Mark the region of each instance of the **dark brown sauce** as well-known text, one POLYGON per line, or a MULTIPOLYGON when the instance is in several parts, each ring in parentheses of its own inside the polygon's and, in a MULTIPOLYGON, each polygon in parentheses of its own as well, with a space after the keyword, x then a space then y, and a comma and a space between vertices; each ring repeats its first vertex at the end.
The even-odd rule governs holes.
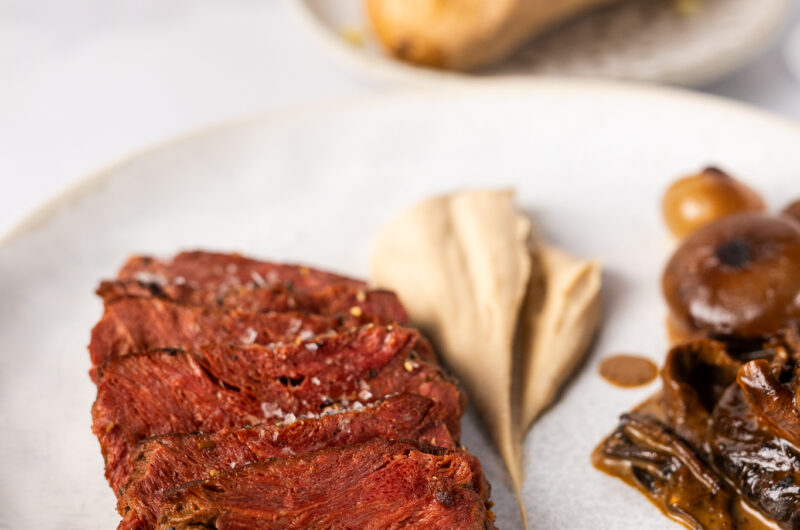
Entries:
POLYGON ((646 358, 640 356, 625 354, 618 354, 607 358, 602 361, 599 367, 598 372, 606 381, 617 386, 628 388, 642 386, 652 382, 658 376, 658 368, 655 363, 646 358))
MULTIPOLYGON (((602 450, 607 438, 597 446, 592 454, 592 463, 595 468, 607 474, 620 479, 630 486, 638 490, 668 518, 686 527, 691 528, 686 520, 667 510, 663 503, 652 497, 635 477, 630 462, 623 462, 616 459, 606 458, 602 450)), ((780 526, 766 518, 753 508, 740 495, 734 495, 731 503, 730 514, 736 530, 780 530, 780 526)), ((660 391, 635 407, 634 411, 663 421, 665 417, 661 402, 663 395, 660 391)))
MULTIPOLYGON (((775 523, 767 520, 759 513, 747 504, 742 498, 737 496, 732 503, 731 515, 735 523, 736 530, 780 530, 779 526, 775 523)), ((637 489, 641 490, 640 486, 634 478, 628 467, 614 461, 603 459, 599 446, 592 455, 593 465, 599 470, 614 477, 622 479, 626 484, 637 489)), ((663 505, 655 501, 645 493, 646 498, 668 518, 683 526, 690 528, 683 520, 676 518, 674 514, 667 511, 663 505)))

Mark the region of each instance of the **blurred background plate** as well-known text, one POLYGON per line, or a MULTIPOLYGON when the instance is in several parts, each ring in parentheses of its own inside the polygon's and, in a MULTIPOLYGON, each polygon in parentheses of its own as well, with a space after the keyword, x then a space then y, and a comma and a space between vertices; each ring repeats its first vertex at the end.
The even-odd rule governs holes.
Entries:
MULTIPOLYGON (((677 528, 639 493, 590 467, 590 450, 615 426, 617 417, 659 386, 626 391, 606 384, 595 371, 601 357, 615 352, 641 352, 661 364, 667 344, 658 277, 673 244, 661 222, 658 203, 665 186, 678 176, 713 162, 755 186, 774 209, 800 194, 800 130, 793 124, 723 100, 667 89, 633 87, 616 83, 541 80, 525 82, 479 82, 467 86, 392 94, 240 122, 191 134, 134 156, 89 179, 36 212, 1 240, 0 261, 0 450, 0 528, 106 530, 117 525, 114 496, 104 480, 102 457, 90 427, 95 388, 87 376, 89 331, 103 310, 92 292, 101 278, 112 276, 126 257, 134 253, 172 254, 178 250, 199 247, 243 252, 278 260, 299 261, 366 277, 369 251, 376 229, 393 214, 428 195, 466 187, 516 187, 520 206, 533 215, 548 238, 578 255, 597 257, 605 264, 604 324, 593 353, 555 406, 540 419, 526 440, 524 496, 534 529, 612 528, 622 530, 677 528)), ((499 459, 471 411, 463 423, 463 443, 480 458, 489 478, 500 528, 520 528, 516 505, 499 459)))
MULTIPOLYGON (((629 0, 620 4, 590 13, 535 39, 502 63, 473 75, 502 77, 540 75, 602 77, 697 86, 711 82, 745 64, 762 50, 778 30, 789 5, 788 0, 629 0)), ((413 82, 428 82, 458 79, 467 75, 407 65, 386 55, 371 32, 363 8, 364 0, 290 0, 310 32, 318 37, 318 41, 346 63, 370 76, 413 82)))
POLYGON ((798 82, 800 82, 800 24, 799 24, 793 28, 788 39, 787 40, 785 50, 785 58, 790 71, 798 82))

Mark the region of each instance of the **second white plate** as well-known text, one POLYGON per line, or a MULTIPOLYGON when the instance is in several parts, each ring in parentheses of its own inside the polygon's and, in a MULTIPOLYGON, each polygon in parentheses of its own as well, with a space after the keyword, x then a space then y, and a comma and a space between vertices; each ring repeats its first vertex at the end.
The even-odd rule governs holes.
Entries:
MULTIPOLYGON (((678 13, 676 0, 630 0, 621 4, 592 13, 532 41, 508 60, 476 75, 510 77, 514 76, 551 75, 614 78, 697 86, 710 82, 736 69, 758 54, 779 27, 789 4, 788 0, 697 0, 698 10, 690 15, 678 13)), ((306 27, 332 54, 368 76, 415 82, 432 82, 468 78, 468 75, 411 66, 386 55, 370 31, 363 8, 364 0, 289 0, 306 27), (353 31, 364 41, 356 46, 343 35, 353 31)))

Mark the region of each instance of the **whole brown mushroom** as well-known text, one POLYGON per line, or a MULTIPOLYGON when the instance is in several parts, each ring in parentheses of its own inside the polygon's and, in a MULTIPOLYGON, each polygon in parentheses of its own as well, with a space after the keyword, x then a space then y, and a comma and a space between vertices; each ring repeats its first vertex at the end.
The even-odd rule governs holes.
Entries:
POLYGON ((697 229, 725 216, 738 213, 764 211, 765 204, 757 192, 718 168, 708 167, 699 173, 685 177, 674 182, 666 191, 662 200, 662 211, 665 222, 675 237, 683 238, 697 229))
POLYGON ((755 338, 773 333, 800 319, 800 224, 785 217, 774 217, 759 213, 745 213, 727 216, 699 229, 686 238, 667 264, 662 280, 662 289, 670 309, 670 326, 673 332, 683 337, 702 335, 732 335, 744 338, 755 338))

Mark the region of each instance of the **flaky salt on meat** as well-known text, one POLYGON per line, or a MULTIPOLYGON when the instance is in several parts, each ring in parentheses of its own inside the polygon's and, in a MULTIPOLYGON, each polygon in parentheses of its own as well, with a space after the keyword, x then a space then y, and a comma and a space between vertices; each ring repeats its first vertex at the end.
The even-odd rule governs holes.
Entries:
POLYGON ((97 399, 93 408, 93 430, 98 437, 107 462, 107 476, 115 491, 124 484, 128 473, 127 456, 130 449, 144 437, 172 432, 214 431, 224 428, 283 421, 289 413, 297 416, 318 411, 335 403, 324 399, 325 395, 334 396, 340 407, 358 399, 360 380, 368 381, 373 400, 398 392, 409 392, 429 397, 443 407, 446 422, 454 437, 458 437, 459 421, 465 405, 465 399, 459 388, 439 367, 422 362, 416 371, 406 372, 402 363, 412 354, 417 332, 406 328, 373 326, 340 333, 321 340, 318 352, 311 352, 302 345, 294 343, 269 349, 262 346, 212 345, 197 349, 195 353, 171 350, 161 350, 112 358, 100 367, 97 399), (397 340, 384 341, 386 334, 392 334, 397 340), (312 376, 319 380, 319 385, 312 383, 312 376))
POLYGON ((363 323, 388 324, 394 322, 405 324, 408 320, 407 313, 395 294, 390 291, 378 289, 366 289, 349 285, 336 285, 310 290, 280 284, 267 287, 251 286, 239 286, 219 292, 193 288, 185 284, 166 284, 166 278, 158 277, 158 281, 148 282, 142 280, 157 278, 145 275, 138 280, 102 281, 96 292, 108 304, 123 297, 161 298, 188 305, 195 305, 252 312, 294 311, 338 316, 363 323))
POLYGON ((223 343, 250 343, 265 344, 286 339, 294 339, 300 331, 317 334, 339 327, 340 322, 336 317, 289 312, 283 313, 247 313, 234 310, 216 310, 207 308, 186 306, 166 300, 129 297, 119 299, 107 305, 103 316, 93 329, 89 349, 93 364, 98 365, 107 359, 134 352, 157 348, 178 348, 190 350, 205 344, 223 343))
POLYGON ((261 261, 235 254, 228 254, 200 251, 181 252, 170 260, 161 260, 146 256, 138 256, 130 258, 119 272, 119 279, 134 279, 143 273, 158 274, 171 282, 177 277, 181 277, 187 285, 211 291, 218 291, 227 287, 243 285, 254 282, 254 277, 263 279, 264 284, 286 283, 290 282, 297 287, 308 288, 317 288, 333 285, 348 285, 364 287, 364 282, 343 276, 300 265, 288 265, 261 261))

